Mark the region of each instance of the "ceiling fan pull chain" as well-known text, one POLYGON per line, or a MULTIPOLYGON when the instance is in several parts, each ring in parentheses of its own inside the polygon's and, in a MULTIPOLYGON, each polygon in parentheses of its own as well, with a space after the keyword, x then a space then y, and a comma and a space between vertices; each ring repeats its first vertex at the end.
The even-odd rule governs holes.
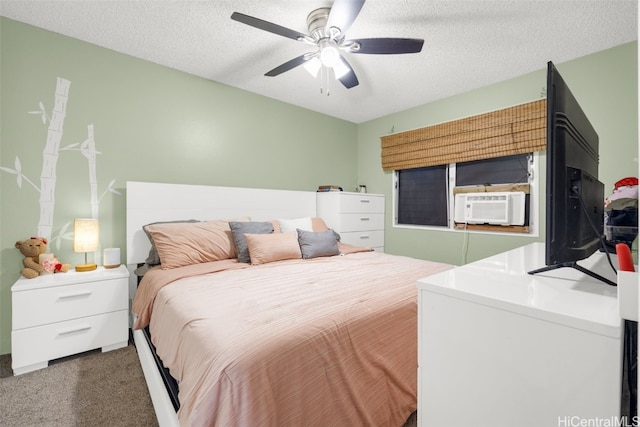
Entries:
POLYGON ((320 80, 321 84, 320 91, 321 95, 326 93, 326 97, 330 95, 330 91, 328 86, 329 82, 328 74, 329 72, 327 68, 323 66, 320 70, 320 80))
POLYGON ((324 74, 326 90, 326 96, 330 96, 330 90, 329 86, 330 82, 329 75, 330 75, 330 71, 328 67, 322 67, 325 68, 325 74, 324 74))

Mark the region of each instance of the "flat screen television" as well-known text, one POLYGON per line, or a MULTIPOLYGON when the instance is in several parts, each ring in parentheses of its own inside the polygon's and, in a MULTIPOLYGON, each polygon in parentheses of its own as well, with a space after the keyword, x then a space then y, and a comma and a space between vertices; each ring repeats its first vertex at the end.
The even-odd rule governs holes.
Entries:
POLYGON ((604 186, 598 179, 599 153, 599 137, 567 85, 551 61, 547 69, 547 112, 546 211, 545 258, 546 267, 529 272, 532 274, 564 267, 572 267, 615 287, 615 283, 581 266, 577 262, 591 256, 604 242, 604 186))

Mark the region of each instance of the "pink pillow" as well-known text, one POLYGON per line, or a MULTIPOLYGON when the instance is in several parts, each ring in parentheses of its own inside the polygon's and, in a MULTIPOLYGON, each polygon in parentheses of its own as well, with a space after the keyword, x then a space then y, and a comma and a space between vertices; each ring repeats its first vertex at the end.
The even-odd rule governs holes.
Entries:
MULTIPOLYGON (((322 218, 318 217, 311 217, 312 231, 316 232, 323 231, 327 231, 328 227, 322 218)), ((280 227, 280 223, 278 219, 269 221, 274 225, 274 233, 279 233, 282 231, 280 227)))
POLYGON ((251 264, 262 264, 281 260, 292 259, 298 259, 302 257, 301 252, 297 237, 297 233, 295 232, 276 233, 270 234, 245 234, 251 262, 251 264))
POLYGON ((157 250, 163 270, 194 264, 236 258, 237 254, 227 219, 189 223, 170 223, 149 225, 147 229, 152 237, 157 250))
POLYGON ((317 232, 326 231, 329 229, 323 219, 319 217, 313 217, 311 218, 312 224, 312 228, 313 232, 317 232))

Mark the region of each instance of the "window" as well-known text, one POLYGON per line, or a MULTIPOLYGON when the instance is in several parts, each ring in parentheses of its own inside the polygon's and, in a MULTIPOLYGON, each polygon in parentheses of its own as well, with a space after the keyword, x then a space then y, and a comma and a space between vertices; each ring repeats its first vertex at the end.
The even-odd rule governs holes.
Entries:
POLYGON ((500 191, 511 191, 515 188, 519 189, 526 188, 526 228, 510 228, 503 226, 483 225, 482 230, 489 231, 531 232, 530 221, 532 205, 530 188, 533 182, 534 156, 530 153, 446 165, 407 169, 395 171, 395 225, 425 226, 455 228, 453 219, 455 192, 500 191))
POLYGON ((456 164, 455 184, 458 188, 460 186, 481 185, 489 185, 521 183, 527 183, 530 175, 529 166, 529 159, 532 154, 521 154, 509 156, 461 163, 456 164))
POLYGON ((447 211, 447 175, 448 169, 445 165, 437 166, 402 170, 397 172, 398 178, 398 197, 397 220, 399 224, 448 226, 447 211))

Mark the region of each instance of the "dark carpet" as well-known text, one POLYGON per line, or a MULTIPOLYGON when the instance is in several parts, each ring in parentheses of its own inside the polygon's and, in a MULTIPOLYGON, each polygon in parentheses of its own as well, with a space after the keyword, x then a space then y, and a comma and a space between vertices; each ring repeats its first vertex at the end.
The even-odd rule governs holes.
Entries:
POLYGON ((157 422, 135 348, 131 343, 128 347, 104 353, 97 351, 89 352, 51 362, 48 368, 17 376, 12 376, 10 356, 6 355, 0 357, 0 426, 157 426, 157 422))
MULTIPOLYGON (((158 425, 135 347, 131 343, 128 347, 104 353, 98 350, 84 353, 50 362, 49 367, 18 376, 13 376, 10 355, 0 355, 0 426, 6 427, 111 426, 139 426, 152 427, 158 425)), ((415 412, 402 427, 415 427, 417 423, 415 412)))

